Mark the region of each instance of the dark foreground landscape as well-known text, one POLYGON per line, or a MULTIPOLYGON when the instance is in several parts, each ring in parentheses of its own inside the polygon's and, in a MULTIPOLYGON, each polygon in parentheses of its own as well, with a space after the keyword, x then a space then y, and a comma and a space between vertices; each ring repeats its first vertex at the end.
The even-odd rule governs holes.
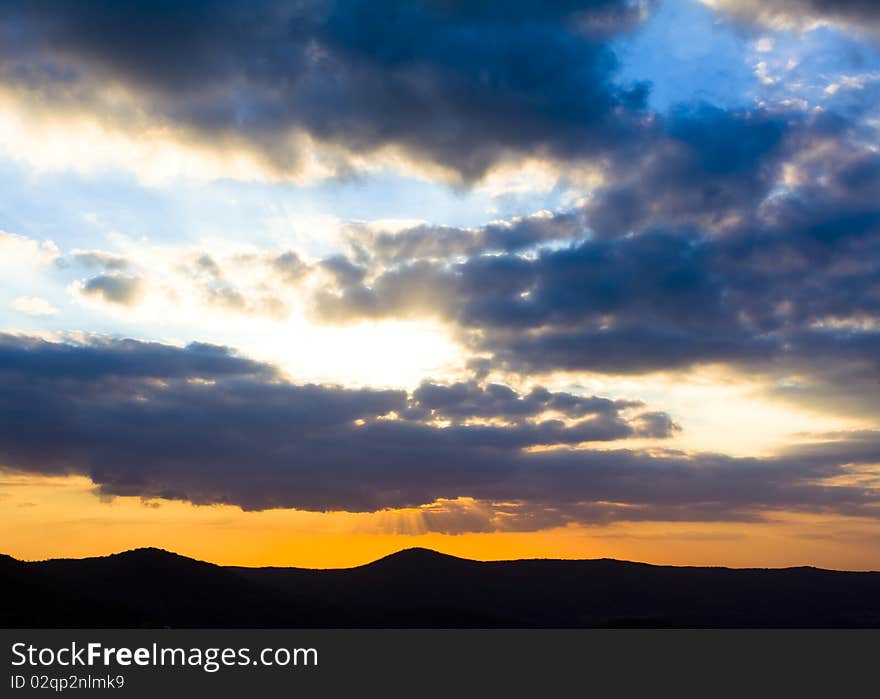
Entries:
POLYGON ((6 627, 530 627, 784 627, 789 628, 880 627, 880 573, 840 572, 812 568, 750 569, 667 567, 610 560, 529 560, 479 563, 422 549, 405 550, 361 567, 332 570, 220 567, 156 549, 141 549, 100 558, 22 562, 7 556, 0 557, 0 625, 6 627))

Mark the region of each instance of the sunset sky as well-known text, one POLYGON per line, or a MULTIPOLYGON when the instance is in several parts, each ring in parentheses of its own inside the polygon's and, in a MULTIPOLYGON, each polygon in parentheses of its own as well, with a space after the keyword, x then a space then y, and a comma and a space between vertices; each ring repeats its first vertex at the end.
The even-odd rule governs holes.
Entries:
POLYGON ((153 545, 221 564, 326 566, 357 565, 404 547, 425 546, 470 558, 611 557, 658 563, 880 569, 880 5, 870 0, 578 0, 493 2, 444 0, 24 1, 0 3, 0 551, 23 559, 96 555, 153 545))

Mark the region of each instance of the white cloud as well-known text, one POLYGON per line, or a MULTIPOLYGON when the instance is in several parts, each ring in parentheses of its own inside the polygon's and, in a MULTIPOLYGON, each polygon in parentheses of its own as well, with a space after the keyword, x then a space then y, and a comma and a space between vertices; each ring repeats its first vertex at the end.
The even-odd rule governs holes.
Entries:
POLYGON ((778 78, 770 74, 768 65, 764 60, 757 63, 755 70, 755 74, 763 84, 768 85, 776 83, 778 78))
POLYGON ((43 266, 52 262, 60 255, 57 246, 51 241, 37 241, 33 239, 0 230, 0 269, 12 272, 28 266, 43 266))
POLYGON ((52 306, 49 302, 42 298, 33 296, 22 296, 14 300, 12 304, 13 308, 18 311, 25 314, 38 317, 54 315, 58 313, 58 309, 52 306))

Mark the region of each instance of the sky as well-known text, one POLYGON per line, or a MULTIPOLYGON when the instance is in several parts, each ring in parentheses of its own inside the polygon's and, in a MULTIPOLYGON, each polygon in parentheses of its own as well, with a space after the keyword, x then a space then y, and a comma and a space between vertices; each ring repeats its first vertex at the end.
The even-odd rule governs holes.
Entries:
POLYGON ((4 552, 23 559, 99 555, 149 545, 228 565, 349 566, 415 545, 478 559, 611 557, 667 564, 880 569, 880 7, 870 0, 567 0, 501 3, 446 0, 85 1, 11 0, 0 4, 0 534, 4 552))

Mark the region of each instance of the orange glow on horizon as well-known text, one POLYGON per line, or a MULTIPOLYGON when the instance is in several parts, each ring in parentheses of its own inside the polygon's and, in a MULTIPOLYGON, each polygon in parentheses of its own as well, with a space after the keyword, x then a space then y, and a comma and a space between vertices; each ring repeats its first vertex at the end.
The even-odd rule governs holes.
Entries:
POLYGON ((533 532, 437 533, 404 524, 415 515, 412 510, 368 514, 303 512, 289 509, 247 513, 231 506, 194 506, 186 503, 166 501, 145 502, 132 497, 103 500, 95 496, 90 480, 80 477, 42 478, 10 475, 0 478, 0 538, 3 542, 2 552, 24 560, 104 555, 149 545, 218 564, 251 566, 348 567, 363 564, 407 547, 426 547, 457 556, 481 560, 528 558, 613 558, 671 565, 720 565, 736 567, 778 567, 804 565, 853 570, 880 570, 874 523, 863 519, 789 514, 761 523, 651 522, 622 522, 609 525, 574 525, 533 532))

